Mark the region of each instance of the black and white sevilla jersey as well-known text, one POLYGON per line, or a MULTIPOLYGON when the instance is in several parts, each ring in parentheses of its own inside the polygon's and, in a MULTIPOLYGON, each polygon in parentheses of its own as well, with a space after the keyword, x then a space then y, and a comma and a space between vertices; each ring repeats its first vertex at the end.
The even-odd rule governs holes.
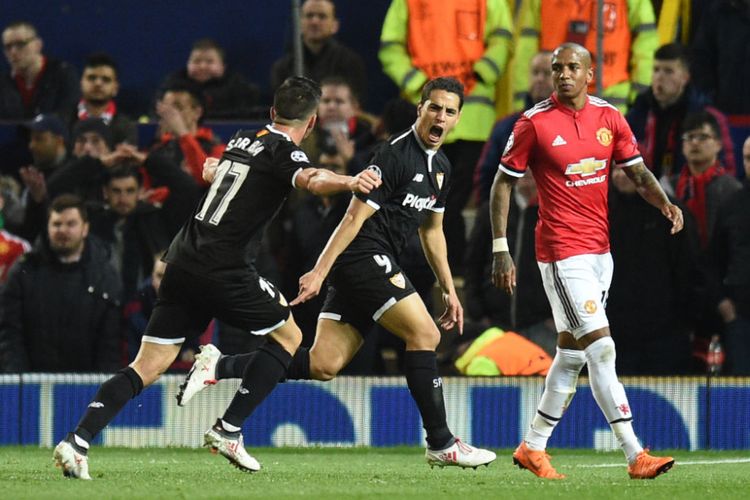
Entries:
POLYGON ((412 126, 379 147, 374 156, 368 169, 375 171, 382 179, 382 185, 368 194, 356 193, 358 198, 378 211, 365 221, 358 234, 337 260, 337 264, 349 263, 374 254, 387 253, 397 259, 409 238, 425 220, 430 212, 444 212, 451 169, 450 162, 442 151, 427 149, 412 126))
POLYGON ((296 177, 303 169, 311 166, 306 155, 291 139, 288 135, 275 129, 271 124, 258 131, 238 131, 228 143, 227 148, 220 160, 214 180, 192 215, 173 240, 165 257, 165 261, 192 273, 220 279, 235 279, 250 270, 265 227, 279 210, 295 184, 296 177))

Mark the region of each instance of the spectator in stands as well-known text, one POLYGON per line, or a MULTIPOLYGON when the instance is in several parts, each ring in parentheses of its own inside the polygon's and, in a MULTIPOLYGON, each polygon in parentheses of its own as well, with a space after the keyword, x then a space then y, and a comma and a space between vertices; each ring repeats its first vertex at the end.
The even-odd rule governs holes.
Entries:
POLYGON ((347 172, 351 175, 354 168, 352 161, 356 154, 367 149, 376 141, 372 131, 372 122, 357 112, 359 107, 357 97, 346 80, 340 77, 326 77, 321 83, 322 96, 318 108, 318 125, 303 143, 302 148, 306 151, 313 162, 317 161, 320 154, 340 155, 345 163, 347 172))
MULTIPOLYGON (((653 56, 659 42, 653 7, 651 1, 633 0, 608 0, 604 5, 604 18, 602 84, 602 97, 625 112, 637 94, 647 88, 651 80, 653 56)), ((596 2, 579 2, 574 5, 569 2, 551 2, 539 0, 525 0, 517 13, 517 30, 519 34, 513 59, 512 84, 515 108, 522 109, 523 99, 528 87, 527 70, 531 58, 540 50, 552 50, 564 42, 578 43, 588 49, 592 55, 593 62, 597 64, 597 15, 596 2)), ((589 94, 596 94, 596 78, 589 84, 589 94)))
POLYGON ((679 200, 684 203, 695 218, 702 249, 706 248, 717 222, 719 208, 723 202, 742 187, 738 181, 727 173, 719 159, 722 147, 720 127, 714 115, 705 110, 687 116, 682 124, 682 151, 686 161, 677 181, 676 193, 679 200))
POLYGON ((718 310, 724 324, 723 336, 726 350, 728 373, 735 375, 750 375, 750 136, 745 141, 742 149, 745 173, 743 188, 730 196, 720 209, 712 242, 712 255, 721 283, 718 310))
POLYGON ((750 53, 747 49, 750 45, 750 0, 715 0, 700 12, 699 24, 692 46, 694 61, 694 79, 697 86, 708 93, 713 100, 717 108, 728 115, 750 115, 750 93, 747 88, 750 83, 750 53))
POLYGON ((463 84, 466 101, 461 113, 462 117, 442 148, 453 166, 444 221, 444 229, 447 241, 449 263, 454 274, 463 276, 464 256, 467 238, 463 210, 471 196, 474 170, 484 145, 496 120, 495 103, 496 84, 505 71, 511 52, 511 17, 508 2, 481 0, 445 0, 438 2, 413 2, 405 0, 393 0, 387 12, 382 29, 379 56, 384 71, 400 89, 403 96, 418 103, 422 87, 427 80, 438 76, 455 77, 463 84))
POLYGON ((614 273, 607 303, 607 311, 613 338, 617 345, 617 369, 619 374, 636 375, 662 375, 688 373, 691 367, 691 349, 690 336, 695 330, 698 282, 698 239, 693 217, 686 213, 684 230, 674 235, 669 234, 670 223, 637 194, 635 185, 620 167, 611 170, 612 186, 610 193, 610 234, 614 273))
POLYGON ((74 111, 79 97, 76 72, 68 63, 46 56, 42 53, 43 43, 32 23, 20 21, 8 25, 2 32, 3 49, 10 68, 10 73, 0 77, 0 119, 18 120, 29 119, 41 113, 56 113, 60 118, 70 116, 74 111))
POLYGON ((227 69, 224 48, 214 40, 208 38, 204 38, 194 42, 185 68, 179 70, 169 75, 161 85, 162 89, 168 89, 176 85, 193 84, 199 88, 203 96, 205 119, 244 119, 257 117, 258 112, 256 108, 259 98, 259 91, 258 87, 250 83, 240 74, 227 69))
POLYGON ((91 233, 105 242, 109 247, 112 265, 121 277, 124 297, 134 297, 138 286, 152 271, 154 255, 161 249, 166 248, 169 242, 169 234, 160 208, 139 200, 141 189, 141 179, 137 168, 125 165, 119 165, 106 170, 104 188, 104 205, 90 209, 91 233))
POLYGON ((203 164, 208 156, 220 157, 225 147, 213 133, 211 129, 200 125, 205 107, 203 101, 203 94, 197 86, 186 83, 181 83, 167 88, 156 106, 156 110, 159 117, 159 136, 157 144, 153 147, 152 152, 157 152, 165 158, 179 166, 189 174, 199 186, 208 186, 202 177, 203 164))
POLYGON ((482 329, 493 326, 515 331, 540 346, 547 352, 554 356, 557 335, 550 307, 544 289, 536 258, 534 229, 538 220, 538 201, 535 181, 528 171, 517 183, 511 198, 507 227, 508 243, 516 262, 517 291, 511 296, 493 286, 491 280, 492 258, 492 235, 490 221, 489 199, 484 200, 477 210, 477 214, 467 250, 465 293, 466 313, 471 320, 482 324, 482 329))
POLYGON ((67 134, 61 119, 51 114, 39 114, 27 126, 30 131, 30 135, 28 147, 32 155, 33 165, 28 165, 20 168, 18 172, 25 189, 22 198, 24 205, 24 215, 19 234, 28 240, 32 242, 45 225, 46 215, 44 203, 47 197, 47 180, 67 161, 66 140, 67 134))
POLYGON ((678 43, 670 43, 661 47, 655 52, 651 86, 637 97, 626 118, 639 142, 639 150, 654 174, 668 193, 674 194, 672 186, 685 162, 682 150, 680 127, 686 115, 704 110, 713 114, 720 126, 724 168, 732 175, 736 174, 732 140, 727 119, 717 108, 708 105, 708 98, 691 84, 691 75, 687 50, 678 43))
MULTIPOLYGON (((366 97, 366 80, 365 65, 362 57, 336 40, 333 36, 339 31, 339 21, 336 15, 334 0, 304 0, 301 9, 301 34, 303 46, 303 75, 320 82, 326 77, 335 76, 345 78, 360 100, 366 97)), ((289 50, 283 57, 273 63, 271 74, 271 85, 273 91, 288 77, 295 75, 293 50, 289 50)))
POLYGON ((5 217, 6 195, 5 189, 0 189, 0 286, 7 280, 7 275, 9 270, 15 261, 24 254, 30 251, 31 247, 27 241, 12 234, 5 230, 5 217))
MULTIPOLYGON (((497 171, 500 158, 514 127, 522 112, 518 111, 499 120, 494 126, 487 142, 484 147, 475 171, 475 182, 478 193, 478 205, 489 200, 489 193, 497 171)), ((552 73, 551 69, 552 53, 544 51, 538 53, 532 58, 530 68, 530 80, 524 110, 528 109, 545 99, 549 98, 553 90, 552 73)))
POLYGON ((109 264, 106 250, 93 238, 89 237, 87 212, 82 200, 74 195, 64 195, 54 199, 50 206, 46 237, 41 239, 32 251, 14 265, 3 288, 0 313, 0 368, 6 372, 73 372, 114 371, 121 366, 120 290, 118 277, 109 264))
POLYGON ((119 110, 114 100, 118 93, 119 87, 118 69, 116 63, 112 57, 104 53, 95 53, 88 56, 86 62, 80 82, 80 86, 82 97, 78 104, 77 110, 73 118, 72 123, 90 118, 99 118, 111 128, 112 143, 116 145, 124 142, 134 145, 138 145, 138 133, 136 123, 119 110))

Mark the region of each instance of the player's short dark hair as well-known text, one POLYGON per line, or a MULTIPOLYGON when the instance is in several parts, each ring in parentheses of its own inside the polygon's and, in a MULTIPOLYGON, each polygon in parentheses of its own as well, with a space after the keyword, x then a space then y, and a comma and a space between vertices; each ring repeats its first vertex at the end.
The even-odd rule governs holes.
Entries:
POLYGON ((74 194, 66 193, 60 195, 53 199, 48 208, 48 219, 52 212, 60 213, 68 209, 74 208, 78 210, 84 223, 89 221, 88 211, 82 198, 74 194))
POLYGON ((459 96, 459 111, 462 107, 464 102, 464 89, 463 84, 453 77, 437 77, 427 82, 423 87, 420 102, 422 104, 428 100, 432 91, 437 90, 444 90, 448 92, 453 93, 459 96))
POLYGON ((113 180, 133 177, 140 187, 142 183, 142 177, 139 168, 132 164, 128 163, 119 163, 106 170, 104 177, 104 182, 106 186, 113 180))
POLYGON ((102 52, 97 52, 90 54, 86 57, 86 61, 84 66, 84 70, 87 68, 94 68, 106 66, 111 68, 115 74, 115 78, 119 78, 119 72, 117 64, 113 58, 109 54, 102 52))
POLYGON ((316 112, 321 96, 321 89, 317 82, 306 77, 298 76, 293 76, 286 79, 276 91, 274 95, 273 105, 276 113, 277 121, 287 121, 304 120, 316 112))
POLYGON ((215 50, 218 54, 222 61, 225 62, 225 50, 218 42, 211 38, 203 38, 195 41, 192 46, 191 52, 197 50, 215 50))
POLYGON ((674 61, 676 60, 682 63, 686 68, 690 68, 690 57, 688 49, 684 46, 678 43, 670 43, 662 46, 657 49, 654 54, 654 59, 661 61, 674 61))
POLYGON ((715 116, 707 111, 700 111, 694 113, 688 114, 682 122, 682 131, 683 133, 702 128, 705 124, 709 125, 712 130, 715 137, 720 138, 721 136, 721 128, 715 116))

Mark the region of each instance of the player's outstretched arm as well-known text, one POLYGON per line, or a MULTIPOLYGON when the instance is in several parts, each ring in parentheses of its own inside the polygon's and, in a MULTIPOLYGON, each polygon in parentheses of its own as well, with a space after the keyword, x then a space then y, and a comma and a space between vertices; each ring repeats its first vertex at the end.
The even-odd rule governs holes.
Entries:
POLYGON ((324 168, 306 168, 297 176, 296 183, 297 187, 301 189, 305 189, 318 196, 335 194, 341 192, 348 191, 366 194, 377 188, 382 182, 375 172, 368 170, 363 171, 355 176, 341 175, 324 168))
POLYGON ((511 296, 516 285, 516 278, 515 267, 507 245, 507 224, 512 188, 517 179, 498 170, 494 179, 490 194, 490 218, 493 237, 493 249, 492 282, 494 286, 504 290, 511 296))
POLYGON ((426 258, 437 280, 442 292, 442 296, 446 309, 438 321, 441 327, 448 330, 458 326, 459 334, 463 334, 463 309, 457 296, 455 288, 447 258, 447 247, 443 227, 443 213, 431 212, 419 229, 420 240, 426 258))
POLYGON ((312 270, 300 277, 298 296, 289 304, 293 306, 306 301, 317 296, 324 281, 335 261, 357 235, 365 220, 374 214, 375 210, 364 202, 353 196, 349 207, 331 236, 312 270))
POLYGON ((639 194, 650 204, 660 210, 663 215, 672 223, 671 234, 675 234, 682 230, 684 223, 682 211, 678 206, 672 204, 656 178, 643 162, 624 168, 624 172, 634 183, 639 194))

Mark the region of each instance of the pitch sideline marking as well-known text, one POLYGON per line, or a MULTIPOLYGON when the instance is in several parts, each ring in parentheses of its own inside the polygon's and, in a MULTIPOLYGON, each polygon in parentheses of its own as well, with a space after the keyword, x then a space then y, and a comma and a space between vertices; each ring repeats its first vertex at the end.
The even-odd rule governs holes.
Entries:
MULTIPOLYGON (((674 465, 703 465, 726 464, 746 463, 750 463, 750 458, 739 458, 735 459, 702 460, 690 461, 676 461, 674 465)), ((614 463, 610 463, 608 464, 579 464, 575 467, 582 468, 599 468, 620 467, 624 467, 627 465, 623 463, 612 464, 614 463)))

